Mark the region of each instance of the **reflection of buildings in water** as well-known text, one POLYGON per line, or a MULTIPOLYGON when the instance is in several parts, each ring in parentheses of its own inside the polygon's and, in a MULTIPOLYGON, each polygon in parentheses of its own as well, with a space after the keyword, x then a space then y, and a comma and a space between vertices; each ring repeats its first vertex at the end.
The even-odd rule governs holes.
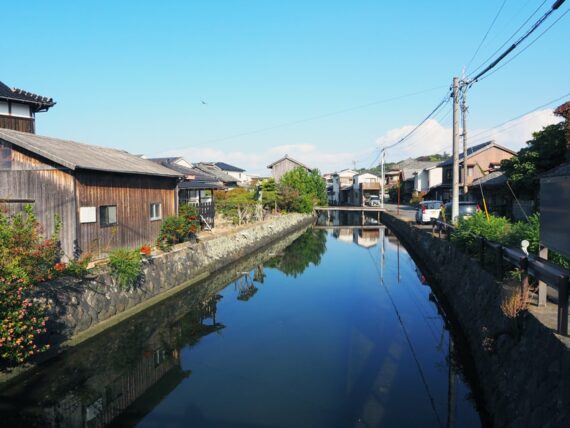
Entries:
POLYGON ((155 333, 144 346, 142 354, 132 367, 117 375, 112 369, 108 372, 98 372, 88 379, 78 388, 68 393, 51 406, 44 409, 44 417, 42 421, 44 426, 78 426, 101 427, 108 425, 147 390, 168 374, 170 379, 175 381, 175 386, 191 373, 181 370, 179 352, 174 346, 176 341, 174 329, 169 331, 160 331, 155 333))
POLYGON ((353 241, 353 230, 349 228, 335 228, 333 231, 333 236, 337 239, 346 243, 350 243, 350 245, 353 241))
POLYGON ((175 308, 170 313, 176 321, 168 321, 164 311, 150 321, 158 321, 159 326, 150 322, 133 322, 105 342, 100 338, 86 345, 67 361, 55 362, 53 368, 43 375, 41 381, 35 380, 31 385, 34 397, 30 396, 25 385, 17 392, 35 405, 22 409, 15 409, 13 426, 25 420, 24 425, 52 427, 103 427, 117 420, 126 409, 134 404, 137 410, 124 418, 141 418, 192 372, 181 369, 180 350, 182 346, 194 345, 203 337, 225 327, 215 321, 216 305, 221 296, 213 296, 196 305, 188 312, 188 306, 180 306, 185 308, 182 316, 178 315, 175 308))
POLYGON ((365 248, 369 248, 373 247, 377 244, 380 237, 380 229, 353 229, 353 242, 358 245, 365 248))

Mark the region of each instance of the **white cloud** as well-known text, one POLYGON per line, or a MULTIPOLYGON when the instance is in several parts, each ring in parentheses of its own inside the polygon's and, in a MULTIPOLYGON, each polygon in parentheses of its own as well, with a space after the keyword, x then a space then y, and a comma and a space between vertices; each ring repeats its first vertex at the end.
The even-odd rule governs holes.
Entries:
MULTIPOLYGON (((498 127, 490 129, 477 129, 469 130, 468 141, 469 146, 492 140, 499 144, 516 151, 525 146, 526 141, 532 139, 532 133, 540 130, 546 126, 560 121, 561 119, 557 117, 549 109, 534 112, 517 119, 508 122, 498 127)), ((452 153, 452 129, 445 127, 435 120, 430 119, 407 140, 403 143, 387 151, 387 161, 398 161, 410 157, 414 158, 419 156, 445 152, 452 153)), ((377 144, 386 146, 394 143, 409 133, 416 125, 407 125, 400 128, 391 129, 377 139, 377 144)), ((459 142, 462 148, 462 141, 459 142)))
MULTIPOLYGON (((325 143, 319 146, 305 143, 272 146, 259 151, 251 152, 237 150, 230 151, 209 147, 191 147, 163 152, 160 156, 182 156, 190 162, 209 161, 220 161, 244 168, 248 173, 264 176, 270 175, 270 171, 265 167, 286 154, 310 167, 319 168, 321 172, 333 172, 352 167, 355 161, 357 168, 368 167, 378 165, 379 150, 373 147, 363 150, 350 150, 351 146, 347 144, 344 151, 331 151, 325 143)), ((474 129, 469 131, 469 146, 493 139, 498 143, 516 151, 525 145, 526 141, 532 138, 532 134, 547 125, 558 122, 560 119, 553 115, 552 110, 541 110, 524 116, 493 129, 474 129)), ((451 152, 451 129, 444 126, 436 120, 430 119, 407 141, 387 152, 387 161, 398 161, 403 159, 436 153, 451 152)), ((376 140, 377 145, 388 145, 394 143, 411 131, 415 125, 407 125, 400 128, 391 129, 376 140)))
POLYGON ((205 147, 189 147, 179 150, 164 151, 160 156, 181 156, 190 162, 209 161, 222 161, 243 168, 249 173, 264 176, 270 175, 270 170, 266 166, 282 157, 286 154, 310 167, 319 168, 321 172, 331 172, 351 167, 353 161, 369 158, 371 150, 354 152, 350 151, 336 152, 331 152, 312 144, 287 144, 268 148, 262 152, 250 153, 239 151, 232 151, 228 152, 223 150, 205 147))

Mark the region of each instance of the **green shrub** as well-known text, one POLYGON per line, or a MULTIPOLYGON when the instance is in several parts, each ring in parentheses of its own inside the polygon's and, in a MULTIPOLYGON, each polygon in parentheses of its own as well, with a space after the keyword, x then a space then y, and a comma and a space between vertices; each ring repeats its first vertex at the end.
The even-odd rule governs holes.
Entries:
POLYGON ((142 257, 138 249, 134 250, 123 249, 119 248, 114 250, 109 253, 109 261, 110 273, 116 284, 121 290, 126 290, 135 286, 139 280, 142 274, 142 257))
POLYGON ((511 228, 510 234, 506 237, 505 244, 515 248, 520 248, 522 240, 529 240, 529 252, 537 254, 539 250, 540 230, 540 215, 536 213, 529 217, 529 221, 520 221, 513 224, 511 228))
MULTIPOLYGON (((506 218, 491 216, 488 222, 483 212, 479 212, 469 218, 461 220, 455 232, 451 236, 452 241, 469 252, 474 253, 478 251, 478 242, 476 236, 485 238, 502 244, 508 246, 519 249, 523 240, 529 240, 529 245, 528 252, 538 254, 540 238, 540 215, 536 213, 530 216, 528 221, 521 221, 511 224, 506 218)), ((548 260, 565 268, 570 270, 570 260, 551 250, 548 255, 548 260)))
POLYGON ((255 192, 251 190, 242 188, 239 188, 228 191, 215 191, 216 211, 228 219, 232 221, 233 224, 242 224, 250 222, 255 216, 256 207, 259 203, 257 200, 255 192))
POLYGON ((489 221, 483 212, 476 212, 473 216, 466 218, 461 218, 455 230, 450 237, 452 241, 469 252, 474 253, 478 251, 479 242, 477 237, 483 237, 489 240, 500 242, 505 242, 506 238, 510 232, 511 226, 507 218, 501 217, 490 216, 489 221))
POLYGON ((81 256, 78 260, 70 260, 65 266, 64 273, 71 276, 78 278, 83 278, 87 275, 88 271, 87 267, 92 259, 92 254, 86 253, 81 256))

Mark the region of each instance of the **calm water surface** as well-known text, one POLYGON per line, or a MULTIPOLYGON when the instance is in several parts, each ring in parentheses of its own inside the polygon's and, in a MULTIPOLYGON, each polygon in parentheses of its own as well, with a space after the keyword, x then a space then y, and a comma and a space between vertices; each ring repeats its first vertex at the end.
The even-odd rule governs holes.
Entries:
POLYGON ((470 389, 466 383, 448 329, 425 279, 401 244, 383 228, 310 229, 285 250, 270 249, 233 266, 223 273, 140 315, 51 362, 19 385, 1 392, 2 408, 11 425, 71 426, 210 427, 472 427, 482 425, 470 389))

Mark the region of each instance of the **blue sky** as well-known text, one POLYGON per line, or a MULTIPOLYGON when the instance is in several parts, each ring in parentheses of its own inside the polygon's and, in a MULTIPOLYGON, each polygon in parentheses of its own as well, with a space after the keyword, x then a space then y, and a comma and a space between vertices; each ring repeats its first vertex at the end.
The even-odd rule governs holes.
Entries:
MULTIPOLYGON (((57 106, 37 118, 37 133, 122 149, 151 156, 183 154, 189 161, 223 160, 259 174, 267 174, 266 165, 286 153, 325 172, 352 166, 367 167, 374 163, 379 143, 392 143, 422 119, 443 96, 452 79, 467 65, 500 7, 503 0, 388 2, 384 1, 214 0, 206 1, 99 1, 95 2, 49 1, 10 2, 3 7, 3 53, 1 80, 6 84, 55 98, 57 106), (386 102, 381 101, 412 93, 418 94, 386 102)), ((491 136, 514 149, 522 146, 531 133, 554 120, 549 111, 540 111, 493 131, 488 129, 570 92, 570 57, 561 54, 570 39, 570 12, 515 60, 470 90, 470 132, 481 140, 491 136)), ((471 70, 490 56, 543 1, 539 0, 508 0, 471 66, 471 70)), ((451 149, 449 105, 408 143, 388 153, 389 161, 451 149)), ((536 36, 570 9, 566 3, 537 31, 536 36)), ((546 11, 555 0, 548 0, 529 24, 546 11)))

